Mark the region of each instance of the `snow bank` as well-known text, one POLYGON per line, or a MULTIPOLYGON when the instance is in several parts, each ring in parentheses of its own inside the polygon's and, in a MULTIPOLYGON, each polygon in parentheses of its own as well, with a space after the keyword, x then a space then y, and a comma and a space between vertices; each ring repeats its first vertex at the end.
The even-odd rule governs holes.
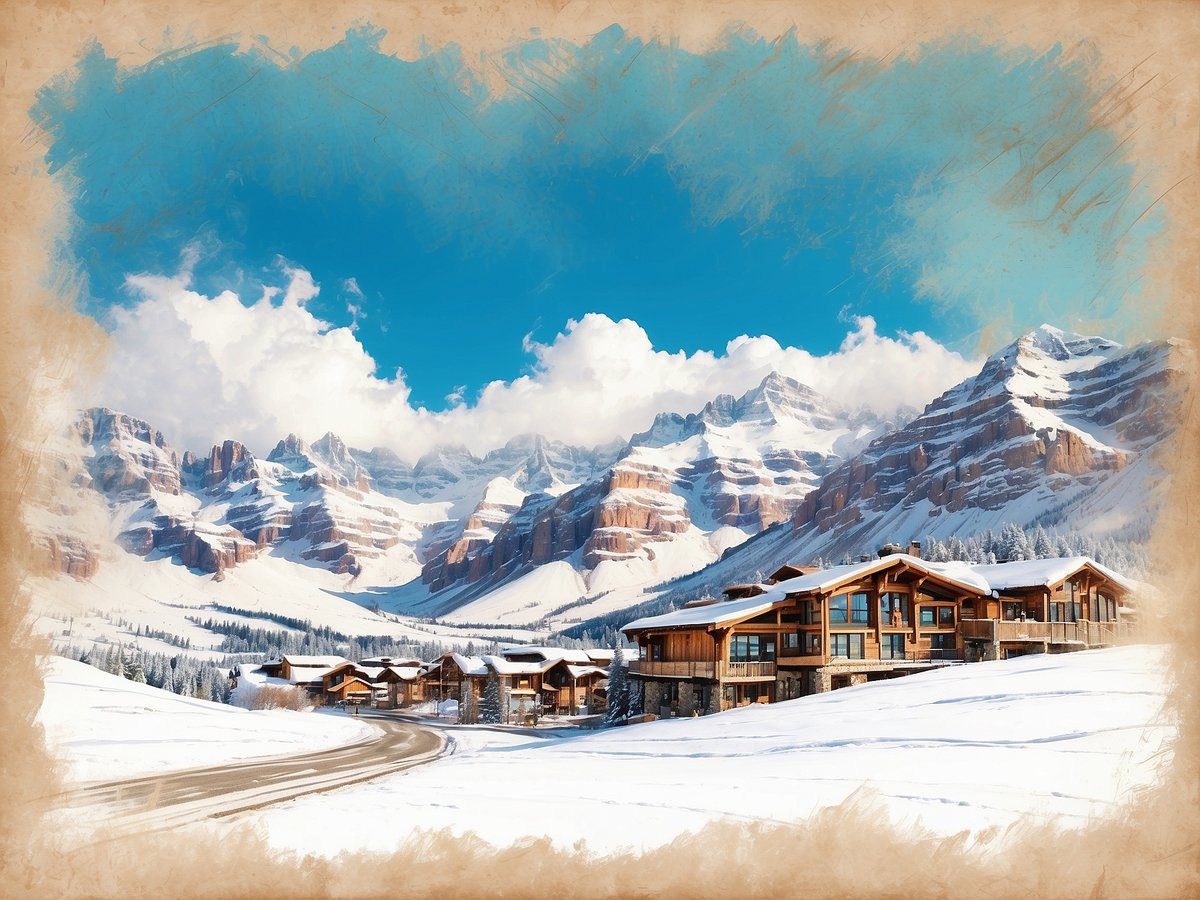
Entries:
POLYGON ((275 710, 255 712, 178 695, 103 672, 88 665, 56 656, 44 659, 45 695, 37 720, 44 728, 50 751, 67 763, 67 780, 74 782, 122 779, 166 771, 214 765, 235 761, 316 751, 373 738, 380 732, 366 723, 330 714, 275 710))
POLYGON ((334 855, 345 850, 394 849, 419 827, 471 830, 501 847, 525 835, 549 835, 564 848, 583 838, 596 851, 659 846, 716 818, 794 822, 845 800, 863 786, 874 792, 883 813, 898 825, 919 822, 938 833, 950 834, 1025 821, 1049 821, 1071 829, 1113 812, 1140 787, 1154 783, 1175 729, 1162 713, 1166 681, 1164 655, 1158 648, 1133 647, 971 664, 772 705, 759 705, 704 718, 660 721, 553 741, 531 739, 524 745, 467 750, 401 775, 255 813, 279 848, 334 855), (310 822, 320 819, 325 825, 317 842, 310 822))

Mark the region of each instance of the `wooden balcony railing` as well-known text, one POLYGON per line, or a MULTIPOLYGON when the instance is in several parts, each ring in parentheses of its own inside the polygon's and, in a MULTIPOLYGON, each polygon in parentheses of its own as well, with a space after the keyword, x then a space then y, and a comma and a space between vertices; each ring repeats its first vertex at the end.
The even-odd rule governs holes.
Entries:
POLYGON ((693 660, 675 661, 661 661, 639 660, 631 664, 630 671, 646 676, 683 677, 688 678, 715 678, 714 671, 715 667, 712 661, 697 661, 693 660))
POLYGON ((775 677, 776 672, 776 662, 725 662, 722 667, 722 677, 735 678, 775 677))
POLYGON ((1043 622, 1031 620, 1020 621, 977 619, 962 621, 961 625, 964 638, 985 640, 995 642, 1018 642, 1033 641, 1060 644, 1076 643, 1091 646, 1116 644, 1131 639, 1131 629, 1129 623, 1080 621, 1074 622, 1043 622))
POLYGON ((776 662, 723 662, 717 665, 712 661, 661 661, 639 660, 632 662, 628 671, 649 677, 704 678, 763 678, 774 677, 776 673, 776 662))

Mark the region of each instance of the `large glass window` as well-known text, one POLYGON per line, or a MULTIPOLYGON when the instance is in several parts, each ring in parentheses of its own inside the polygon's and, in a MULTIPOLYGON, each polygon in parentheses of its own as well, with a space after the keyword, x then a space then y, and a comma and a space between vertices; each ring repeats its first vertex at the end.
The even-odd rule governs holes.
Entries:
POLYGON ((907 594, 895 592, 884 592, 880 598, 880 621, 883 626, 897 626, 908 625, 910 621, 909 612, 909 598, 907 594))
POLYGON ((821 634, 807 633, 804 636, 804 649, 805 655, 820 655, 822 651, 821 648, 821 634))
POLYGON ((850 598, 850 622, 858 624, 868 624, 868 593, 853 593, 850 598))
POLYGON ((948 651, 953 651, 955 648, 955 635, 951 634, 933 634, 929 636, 930 638, 930 645, 932 650, 938 651, 938 655, 945 657, 948 651))
POLYGON ((903 634, 884 634, 881 646, 881 658, 886 659, 901 660, 905 658, 905 642, 906 636, 903 634))
POLYGON ((790 650, 794 650, 799 648, 799 634, 795 632, 791 632, 784 635, 784 648, 790 650))
POLYGON ((864 643, 862 634, 832 634, 830 638, 831 655, 845 657, 852 659, 864 659, 864 643))
POLYGON ((829 622, 832 624, 844 624, 848 622, 848 597, 844 594, 832 596, 829 601, 829 622))
POLYGON ((947 607, 938 607, 938 623, 939 627, 954 627, 955 619, 955 611, 953 607, 945 606, 947 607))
POLYGON ((925 606, 921 606, 919 613, 919 623, 923 626, 934 626, 936 619, 935 607, 925 606))
POLYGON ((768 662, 775 660, 776 650, 776 644, 774 636, 746 635, 734 635, 731 640, 729 662, 768 662))
POLYGON ((819 625, 821 623, 820 616, 820 606, 817 600, 805 600, 801 608, 802 620, 803 624, 819 625))

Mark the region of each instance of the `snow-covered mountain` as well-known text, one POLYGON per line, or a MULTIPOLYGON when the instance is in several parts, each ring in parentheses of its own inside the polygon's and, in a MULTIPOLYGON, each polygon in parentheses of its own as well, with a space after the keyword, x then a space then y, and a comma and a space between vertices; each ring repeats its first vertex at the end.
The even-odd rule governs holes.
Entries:
POLYGON ((1173 432, 1193 351, 1177 341, 1130 347, 1043 326, 991 356, 978 373, 931 402, 921 414, 890 423, 840 407, 798 382, 774 373, 742 397, 719 396, 691 415, 664 413, 628 442, 586 449, 524 435, 478 458, 463 447, 442 447, 410 465, 388 449, 355 450, 330 433, 311 443, 289 434, 262 460, 231 439, 202 454, 176 452, 150 424, 108 409, 86 410, 69 434, 45 445, 57 474, 27 513, 51 569, 82 579, 93 578, 112 552, 123 560, 172 561, 186 576, 265 570, 247 582, 278 585, 278 611, 287 615, 290 578, 297 596, 329 591, 367 607, 454 622, 514 627, 543 622, 554 627, 623 609, 653 596, 714 588, 792 562, 870 552, 883 542, 970 534, 1012 522, 1139 539, 1149 527, 1167 484, 1165 462, 1155 454, 1173 432))
POLYGON ((558 575, 538 574, 533 581, 558 604, 616 589, 646 586, 702 568, 728 549, 773 524, 790 518, 804 497, 839 459, 859 448, 881 431, 882 424, 868 413, 849 413, 796 380, 774 373, 739 399, 723 394, 692 415, 660 414, 648 430, 634 436, 614 465, 598 477, 562 494, 532 493, 498 528, 468 528, 460 539, 427 561, 422 573, 425 592, 414 585, 404 591, 396 608, 425 615, 445 615, 476 622, 483 609, 495 616, 495 598, 480 609, 472 602, 549 564, 558 575))
POLYGON ((1169 461, 1161 452, 1174 432, 1194 360, 1191 346, 1179 341, 1148 342, 1128 349, 1104 338, 1079 336, 1044 325, 990 356, 979 373, 943 394, 907 425, 883 436, 830 472, 805 498, 791 522, 765 531, 704 572, 669 586, 668 591, 710 590, 757 572, 766 573, 783 564, 872 552, 884 543, 970 535, 1012 523, 1027 527, 1042 525, 1103 537, 1144 540, 1169 489, 1169 461))

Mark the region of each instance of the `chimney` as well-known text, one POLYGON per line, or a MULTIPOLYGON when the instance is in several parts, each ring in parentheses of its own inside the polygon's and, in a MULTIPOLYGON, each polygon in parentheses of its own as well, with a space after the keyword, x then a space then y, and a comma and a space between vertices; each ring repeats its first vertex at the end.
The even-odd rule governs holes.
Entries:
POLYGON ((918 558, 921 558, 921 542, 913 540, 915 541, 911 541, 907 552, 911 556, 918 558))
POLYGON ((879 559, 889 555, 903 553, 904 549, 898 544, 889 542, 881 547, 877 552, 879 559))

